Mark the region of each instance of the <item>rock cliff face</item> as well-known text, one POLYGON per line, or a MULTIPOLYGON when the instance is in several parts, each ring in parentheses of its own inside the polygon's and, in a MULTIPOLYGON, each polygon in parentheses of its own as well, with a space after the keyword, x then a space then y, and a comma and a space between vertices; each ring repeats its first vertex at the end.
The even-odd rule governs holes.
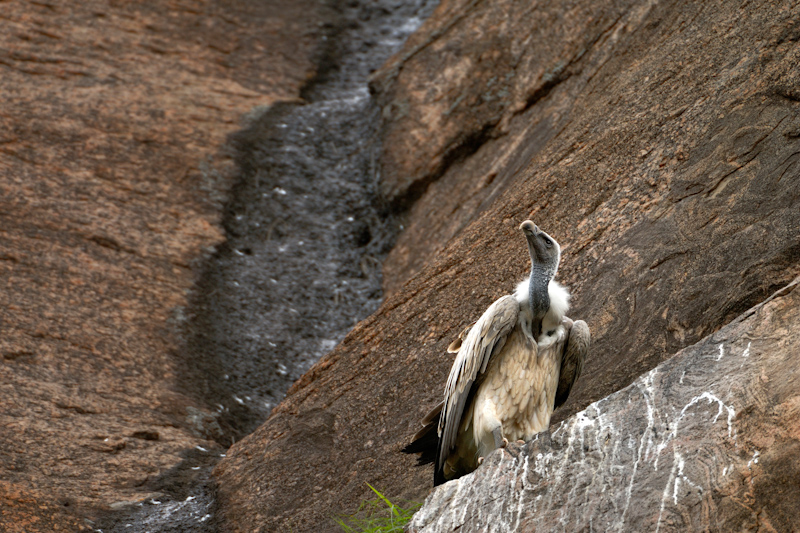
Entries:
POLYGON ((797 280, 720 331, 675 355, 622 390, 593 404, 522 447, 513 446, 493 453, 475 473, 436 488, 408 527, 410 532, 603 531, 795 531, 800 504, 798 452, 800 448, 800 296, 797 280))
POLYGON ((76 531, 91 525, 83 519, 110 507, 119 508, 146 499, 153 481, 180 462, 197 444, 209 449, 216 434, 213 412, 198 398, 177 391, 176 336, 188 292, 196 276, 197 260, 222 239, 218 209, 231 172, 230 157, 219 150, 227 135, 240 127, 240 116, 256 106, 298 96, 301 84, 315 72, 321 15, 315 2, 180 1, 132 2, 89 0, 81 2, 9 1, 0 3, 0 318, 0 530, 5 532, 76 531))
MULTIPOLYGON (((422 499, 431 487, 431 470, 413 468, 413 459, 399 453, 425 412, 438 401, 452 359, 444 350, 453 337, 498 297, 509 292, 528 268, 524 242, 516 227, 529 216, 565 244, 560 278, 575 294, 571 316, 588 320, 595 342, 576 392, 557 416, 560 420, 628 385, 682 349, 695 344, 792 281, 800 272, 800 114, 800 6, 791 2, 751 4, 586 0, 574 2, 445 2, 408 44, 373 77, 372 88, 383 108, 384 140, 381 187, 390 206, 403 213, 406 227, 385 266, 386 303, 295 384, 264 425, 232 448, 216 470, 224 530, 334 531, 331 517, 370 497, 367 481, 390 497, 422 499)), ((775 466, 767 477, 781 489, 747 492, 740 479, 756 449, 763 456, 768 446, 749 433, 748 404, 789 413, 776 466, 798 442, 789 393, 769 404, 751 403, 699 384, 667 390, 650 427, 646 409, 637 412, 640 435, 614 441, 619 459, 629 461, 619 473, 624 489, 613 501, 586 504, 624 507, 627 496, 647 489, 635 465, 656 489, 656 515, 640 515, 638 508, 625 512, 626 528, 704 523, 703 514, 724 510, 734 520, 743 516, 735 505, 764 508, 788 487, 775 466), (717 453, 732 465, 723 476, 724 464, 689 460, 688 450, 701 442, 683 442, 670 417, 687 407, 679 426, 708 424, 722 440, 717 453), (703 478, 719 489, 688 495, 703 478), (716 496, 730 489, 725 505, 716 496)), ((569 421, 547 444, 565 457, 579 436, 604 427, 611 399, 569 421)), ((728 357, 742 358, 746 343, 732 332, 730 338, 697 347, 697 358, 717 357, 719 343, 728 357)), ((621 394, 640 402, 648 386, 641 381, 621 394)), ((663 367, 645 379, 656 381, 676 375, 663 367)), ((778 531, 784 515, 766 517, 778 531)), ((595 516, 619 520, 607 509, 595 516)))
MULTIPOLYGON (((331 518, 372 497, 368 482, 393 499, 425 499, 431 488, 431 472, 400 453, 426 411, 438 401, 453 358, 444 349, 459 331, 526 274, 529 260, 518 222, 530 217, 565 244, 559 278, 574 292, 572 316, 588 321, 595 341, 584 374, 552 430, 532 443, 496 453, 475 474, 436 490, 412 526, 420 531, 481 530, 486 526, 575 530, 791 529, 797 513, 796 457, 800 447, 797 383, 797 279, 800 256, 800 4, 789 1, 751 3, 632 0, 510 1, 444 0, 426 24, 370 80, 382 118, 382 153, 353 167, 378 174, 385 210, 403 221, 404 230, 384 266, 385 303, 295 383, 265 424, 232 447, 215 471, 219 500, 212 510, 209 497, 192 527, 207 531, 211 512, 222 531, 337 531, 331 518)), ((129 508, 153 495, 154 482, 171 470, 173 483, 195 487, 223 449, 219 439, 248 431, 253 417, 225 434, 210 399, 242 404, 225 386, 190 389, 203 380, 216 386, 223 366, 195 364, 196 380, 187 383, 177 337, 200 258, 223 239, 219 208, 233 170, 220 146, 250 109, 297 97, 305 80, 337 83, 326 23, 359 3, 355 1, 333 14, 321 2, 186 0, 148 3, 89 0, 76 4, 10 1, 0 3, 0 409, 0 531, 19 532, 88 530, 100 510, 129 508)), ((274 232, 294 244, 303 220, 250 233, 249 224, 283 217, 294 203, 238 221, 239 205, 227 205, 237 240, 228 240, 227 256, 246 256, 251 273, 279 242, 266 243, 274 232)), ((262 150, 280 136, 254 119, 242 142, 253 146, 242 190, 263 194, 259 166, 277 159, 262 150)), ((251 326, 239 344, 260 347, 264 310, 230 292, 226 300, 251 326)), ((187 498, 132 530, 152 531, 171 513, 196 505, 187 498)), ((219 359, 239 351, 235 334, 206 349, 219 359)), ((327 317, 331 295, 322 288, 306 303, 327 317)), ((402 24, 370 38, 394 43, 407 29, 402 24)), ((363 42, 347 58, 361 62, 373 43, 363 42)), ((375 268, 370 262, 345 267, 350 276, 375 268)), ((371 3, 363 20, 394 6, 371 3)), ((263 385, 262 376, 239 372, 255 388, 263 385)), ((315 316, 302 316, 298 328, 315 329, 315 316)), ((356 241, 370 241, 369 231, 352 231, 356 241)), ((276 181, 275 196, 295 192, 276 181)), ((348 143, 345 134, 318 150, 348 143)), ((369 95, 362 89, 353 101, 365 106, 369 95)), ((302 161, 312 151, 291 147, 302 161)), ((306 166, 313 178, 321 158, 306 166)))
MULTIPOLYGON (((472 155, 452 163, 411 208, 406 229, 386 263, 386 289, 391 293, 477 218, 485 221, 485 235, 504 218, 530 216, 567 243, 561 275, 576 295, 573 314, 590 319, 598 357, 589 362, 592 390, 580 389, 567 411, 613 392, 682 347, 699 340, 790 281, 798 271, 798 219, 792 206, 798 197, 798 72, 791 66, 797 60, 797 11, 760 6, 741 12, 727 5, 631 2, 570 3, 554 2, 502 19, 490 2, 443 14, 458 21, 437 39, 417 37, 430 44, 409 55, 393 85, 381 96, 390 119, 386 128, 384 190, 403 189, 399 176, 424 184, 437 176, 432 169, 395 168, 394 157, 414 165, 460 149, 459 135, 469 137, 489 127, 472 155), (485 63, 511 64, 503 107, 487 96, 495 83, 485 63), (459 51, 458 75, 443 76, 448 47, 459 51), (486 79, 481 93, 462 88, 461 79, 486 79), (512 56, 504 61, 487 59, 493 49, 512 56), (458 110, 469 117, 451 124, 447 118, 458 110), (555 57, 539 57, 556 42, 555 57), (470 36, 484 27, 492 38, 470 36), (397 106, 410 110, 395 117, 397 106)), ((396 69, 391 63, 377 77, 383 87, 396 69)), ((437 35, 435 20, 426 30, 437 35)))

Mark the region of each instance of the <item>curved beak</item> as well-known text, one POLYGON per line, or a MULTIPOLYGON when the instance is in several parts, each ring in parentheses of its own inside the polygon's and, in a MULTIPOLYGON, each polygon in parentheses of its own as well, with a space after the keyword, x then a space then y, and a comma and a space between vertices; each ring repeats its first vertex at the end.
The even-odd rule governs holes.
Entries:
POLYGON ((542 231, 530 220, 525 220, 518 228, 523 231, 527 236, 537 235, 542 231))

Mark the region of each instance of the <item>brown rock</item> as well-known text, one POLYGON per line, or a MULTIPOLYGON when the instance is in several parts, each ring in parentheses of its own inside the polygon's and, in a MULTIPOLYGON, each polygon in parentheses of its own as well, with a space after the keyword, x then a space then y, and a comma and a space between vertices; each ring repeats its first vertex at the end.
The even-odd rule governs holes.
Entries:
MULTIPOLYGON (((636 1, 607 1, 600 5, 583 2, 549 2, 532 5, 510 1, 484 2, 458 0, 442 2, 436 13, 407 44, 405 49, 373 76, 373 89, 378 92, 385 121, 385 149, 383 156, 382 192, 390 201, 403 203, 416 198, 455 161, 471 155, 491 138, 507 134, 511 120, 547 97, 552 89, 587 67, 597 70, 597 51, 606 59, 610 52, 609 39, 614 40, 613 32, 641 15, 636 1)), ((538 145, 528 146, 527 151, 540 148, 547 136, 538 145)))
POLYGON ((683 348, 696 343, 795 278, 800 271, 800 168, 798 164, 798 79, 800 8, 795 4, 606 2, 538 3, 529 14, 511 3, 446 3, 374 82, 387 119, 382 190, 401 208, 416 200, 406 215, 406 229, 385 268, 389 297, 377 314, 359 324, 337 349, 298 381, 264 426, 234 446, 216 471, 225 526, 232 531, 269 530, 317 531, 336 530, 330 517, 372 497, 367 481, 391 498, 422 498, 431 485, 430 470, 413 468, 413 458, 398 454, 428 409, 438 400, 452 360, 444 348, 497 297, 510 292, 529 266, 517 224, 530 216, 566 245, 559 277, 574 293, 573 317, 588 320, 595 342, 582 377, 559 420, 621 388, 683 348))
POLYGON ((181 1, 132 3, 91 0, 78 3, 3 1, 0 26, 0 408, 0 531, 75 531, 88 525, 82 519, 116 502, 141 500, 148 495, 145 484, 180 461, 182 452, 215 437, 212 425, 193 432, 190 418, 209 409, 175 391, 176 365, 170 352, 176 349, 175 327, 195 276, 193 262, 222 238, 218 209, 232 163, 220 149, 227 134, 238 128, 241 114, 283 98, 296 98, 302 83, 312 74, 317 45, 319 10, 314 2, 181 1))
POLYGON ((4 533, 26 533, 34 531, 45 531, 55 533, 72 533, 83 530, 91 530, 85 521, 78 516, 71 508, 75 500, 63 494, 60 498, 53 498, 53 494, 46 494, 33 490, 22 489, 19 484, 15 484, 0 480, 0 524, 4 533))
POLYGON ((797 369, 800 365, 800 293, 797 280, 723 329, 676 355, 622 390, 597 402, 520 448, 514 445, 491 454, 475 473, 436 488, 408 527, 410 532, 565 531, 795 531, 800 507, 797 454, 800 447, 800 391, 797 369))
MULTIPOLYGON (((533 218, 567 244, 560 276, 575 294, 573 315, 589 318, 599 357, 586 369, 594 375, 591 394, 579 390, 575 398, 582 406, 621 387, 677 350, 697 341, 788 282, 800 271, 800 216, 794 206, 800 198, 797 105, 791 95, 800 82, 795 65, 799 12, 758 7, 744 13, 721 4, 719 8, 631 5, 575 60, 559 55, 568 75, 535 104, 520 112, 506 111, 495 135, 470 157, 453 164, 410 209, 405 229, 385 265, 385 289, 394 293, 437 253, 450 254, 444 247, 478 218, 487 229, 503 220, 533 218), (737 44, 759 41, 759 48, 737 44), (722 36, 719 28, 732 28, 722 36)), ((412 89, 424 83, 405 72, 441 73, 441 55, 423 48, 408 59, 397 80, 396 93, 425 95, 412 89)), ((575 33, 587 33, 583 25, 620 9, 620 3, 591 4, 597 15, 583 13, 589 4, 553 4, 566 21, 579 9, 575 33)), ((411 130, 405 139, 424 139, 419 145, 427 149, 443 135, 434 127, 405 117, 388 121, 388 139, 397 128, 411 130)), ((399 140, 386 143, 386 154, 399 153, 408 161, 425 161, 430 157, 399 140)), ((486 44, 486 49, 510 50, 521 35, 510 30, 500 32, 507 45, 486 44)), ((536 42, 560 41, 553 28, 542 28, 536 42)), ((473 32, 467 17, 457 23, 473 32)), ((540 65, 520 59, 515 65, 540 65)), ((521 21, 516 32, 529 31, 521 21)), ((527 80, 528 71, 513 74, 527 80)))
MULTIPOLYGON (((486 20, 497 3, 482 3, 467 13, 444 11, 449 23, 432 19, 396 59, 407 58, 401 66, 391 63, 376 75, 374 86, 384 107, 385 127, 383 188, 388 197, 404 187, 399 180, 412 180, 421 196, 408 213, 406 228, 385 267, 386 291, 394 292, 465 226, 498 201, 507 202, 520 180, 530 181, 536 193, 524 198, 524 208, 536 216, 556 219, 564 229, 585 235, 576 247, 585 249, 589 238, 611 230, 616 235, 648 215, 648 220, 663 219, 677 209, 684 218, 697 218, 697 226, 712 223, 729 202, 748 206, 764 204, 752 191, 740 191, 739 180, 770 175, 765 188, 796 171, 795 152, 797 126, 781 119, 797 106, 791 95, 799 79, 791 67, 797 30, 795 13, 756 7, 744 13, 698 5, 686 10, 667 3, 651 8, 636 2, 619 15, 623 2, 559 3, 540 5, 529 15, 573 22, 574 34, 587 36, 592 46, 571 46, 572 39, 561 40, 562 23, 542 28, 521 16, 504 18, 502 31, 486 20), (465 49, 463 63, 474 66, 464 79, 484 78, 487 86, 496 75, 479 59, 494 49, 521 56, 507 61, 519 66, 507 73, 512 80, 540 80, 514 87, 500 112, 488 113, 496 101, 482 102, 480 94, 469 95, 481 105, 463 105, 460 80, 444 76, 443 55, 434 45, 420 46, 431 39, 441 47, 454 40, 453 50, 465 49), (477 137, 484 139, 437 171, 411 169, 408 165, 425 165, 440 153, 458 152, 459 142, 448 139, 477 137), (539 74, 545 64, 562 64, 562 73, 544 95, 540 86, 548 76, 539 74), (527 60, 552 42, 561 43, 566 50, 555 58, 527 60), (448 109, 455 104, 467 118, 456 120, 429 110, 433 105, 448 109), (538 28, 528 47, 515 44, 533 27, 538 28), (393 115, 397 100, 408 101, 409 114, 393 115), (436 27, 455 23, 445 36, 425 38, 426 32, 437 36, 436 27), (499 42, 470 35, 482 31, 498 33, 499 42), (518 110, 530 92, 542 96, 523 110, 518 110), (609 13, 618 13, 609 24, 594 25, 609 13), (760 47, 736 47, 747 40, 761 42, 760 47), (731 32, 722 37, 719 33, 730 26, 731 32)), ((747 225, 745 214, 730 217, 747 225)), ((774 198, 774 190, 763 190, 763 195, 774 198)), ((684 247, 674 251, 680 260, 684 247)))

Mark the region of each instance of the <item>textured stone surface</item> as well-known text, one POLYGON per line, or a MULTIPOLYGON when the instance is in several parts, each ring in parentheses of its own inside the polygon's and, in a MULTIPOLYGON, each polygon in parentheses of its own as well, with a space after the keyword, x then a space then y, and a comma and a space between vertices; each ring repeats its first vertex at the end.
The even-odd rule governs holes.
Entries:
MULTIPOLYGON (((410 211, 408 227, 387 265, 387 288, 391 292, 420 269, 438 249, 521 179, 533 180, 541 192, 527 199, 531 208, 545 216, 566 217, 596 231, 609 228, 608 212, 646 213, 687 199, 690 204, 711 196, 723 205, 736 181, 758 171, 784 175, 784 166, 794 165, 795 126, 784 131, 785 138, 760 139, 789 111, 796 107, 797 75, 791 69, 798 32, 796 6, 754 6, 742 13, 728 5, 605 1, 592 4, 581 2, 545 2, 528 7, 519 16, 501 17, 499 12, 524 7, 496 2, 471 3, 463 12, 453 7, 438 14, 446 20, 431 19, 400 54, 374 77, 373 85, 384 107, 385 127, 383 189, 392 199, 399 196, 393 190, 416 189, 422 196, 410 211), (505 79, 504 98, 488 96, 505 79), (461 138, 479 139, 465 153, 461 138), (424 167, 439 158, 449 161, 431 169, 424 167), (510 55, 509 59, 483 59, 494 54, 510 55), (764 110, 778 114, 770 119, 761 115, 764 110), (457 67, 462 74, 455 76, 447 70, 457 67), (550 25, 534 21, 554 19, 550 25)), ((717 207, 712 204, 702 209, 710 221, 717 207)))
POLYGON ((219 436, 212 411, 196 400, 176 391, 175 332, 199 256, 222 239, 218 207, 230 168, 230 158, 219 150, 227 135, 239 127, 241 114, 283 98, 295 98, 313 69, 317 48, 319 9, 316 3, 217 1, 124 2, 93 0, 78 3, 3 1, 0 22, 0 384, 0 531, 74 531, 87 526, 82 517, 147 498, 151 481, 181 461, 185 451, 219 436))
MULTIPOLYGON (((437 254, 452 254, 450 242, 464 232, 490 228, 508 216, 529 216, 566 244, 561 277, 575 293, 573 315, 589 318, 598 357, 587 361, 592 389, 580 387, 567 409, 573 411, 618 389, 677 350, 695 342, 793 279, 800 265, 800 215, 794 207, 800 199, 799 75, 797 70, 800 11, 796 3, 750 5, 744 12, 730 4, 611 2, 545 2, 528 17, 549 17, 561 23, 540 27, 521 16, 504 18, 495 41, 461 38, 481 28, 495 29, 494 3, 478 3, 445 34, 406 60, 393 88, 382 97, 390 110, 399 99, 410 99, 409 110, 443 103, 418 87, 431 85, 443 94, 440 100, 456 102, 458 83, 441 77, 442 42, 469 42, 466 80, 489 76, 479 58, 493 49, 521 56, 505 62, 517 66, 508 72, 510 80, 533 79, 531 90, 541 95, 539 70, 542 64, 564 64, 559 79, 542 97, 521 109, 527 84, 511 91, 498 123, 472 155, 451 164, 410 209, 404 231, 385 265, 385 289, 394 293, 437 254), (527 60, 540 46, 515 47, 532 26, 536 32, 530 43, 561 43, 564 48, 555 59, 527 60), (569 24, 581 45, 576 48, 559 36, 569 24)), ((387 120, 386 158, 394 153, 405 162, 426 161, 434 156, 425 151, 441 141, 456 124, 442 125, 411 114, 397 117, 387 120), (409 130, 397 140, 392 132, 409 130)), ((491 101, 464 108, 464 136, 479 130, 491 101)), ((391 171, 384 171, 385 181, 392 183, 391 171)))
POLYGON ((231 530, 334 531, 333 515, 355 510, 359 502, 372 497, 367 481, 391 498, 423 498, 431 485, 431 470, 413 468, 413 458, 398 454, 428 409, 438 401, 452 360, 444 348, 497 297, 509 293, 528 268, 525 244, 516 226, 530 217, 565 244, 560 279, 574 291, 573 317, 588 320, 595 341, 582 377, 568 404, 557 415, 560 419, 620 389, 682 349, 696 343, 794 279, 800 271, 800 210, 799 75, 800 6, 790 2, 733 5, 725 2, 540 2, 509 18, 504 10, 522 9, 501 3, 446 3, 373 82, 387 121, 382 173, 385 193, 399 209, 417 199, 406 214, 406 228, 384 271, 389 298, 375 315, 357 325, 342 343, 300 379, 264 425, 234 446, 215 471, 231 530), (510 80, 500 103, 467 91, 461 99, 461 86, 481 91, 493 78, 510 80), (531 24, 540 11, 554 23, 531 24), (461 117, 451 123, 442 113, 452 108, 461 117), (537 55, 542 46, 557 56, 537 55), (513 54, 501 61, 491 54, 513 54))
POLYGON ((456 0, 442 2, 437 12, 394 59, 373 76, 373 86, 382 102, 386 121, 382 182, 383 193, 392 201, 401 202, 415 197, 455 161, 471 154, 490 138, 508 133, 511 120, 544 99, 553 88, 585 68, 598 69, 597 52, 606 60, 612 51, 610 45, 619 37, 613 34, 642 15, 636 0, 593 3, 574 1, 553 1, 522 3, 507 0, 484 2, 456 0))
POLYGON ((495 451, 475 473, 436 488, 408 527, 410 532, 605 531, 795 531, 800 507, 797 454, 800 449, 800 309, 800 293, 797 280, 763 304, 756 307, 732 323, 650 371, 628 387, 597 402, 523 446, 495 451))

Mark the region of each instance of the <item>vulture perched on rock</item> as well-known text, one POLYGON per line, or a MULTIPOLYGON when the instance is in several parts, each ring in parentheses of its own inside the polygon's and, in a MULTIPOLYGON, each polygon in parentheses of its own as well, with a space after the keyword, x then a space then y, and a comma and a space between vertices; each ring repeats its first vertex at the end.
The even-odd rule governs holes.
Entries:
POLYGON ((536 434, 547 429, 553 410, 565 402, 574 383, 580 374, 590 344, 590 331, 585 321, 573 321, 565 316, 568 306, 569 292, 553 280, 560 262, 560 247, 556 241, 529 220, 519 226, 527 239, 532 265, 530 278, 519 284, 514 295, 507 295, 495 301, 473 325, 464 330, 448 349, 457 354, 445 387, 444 398, 423 420, 423 428, 402 451, 406 453, 420 453, 419 464, 435 463, 434 486, 459 477, 476 469, 490 452, 513 441, 528 441, 536 434))

